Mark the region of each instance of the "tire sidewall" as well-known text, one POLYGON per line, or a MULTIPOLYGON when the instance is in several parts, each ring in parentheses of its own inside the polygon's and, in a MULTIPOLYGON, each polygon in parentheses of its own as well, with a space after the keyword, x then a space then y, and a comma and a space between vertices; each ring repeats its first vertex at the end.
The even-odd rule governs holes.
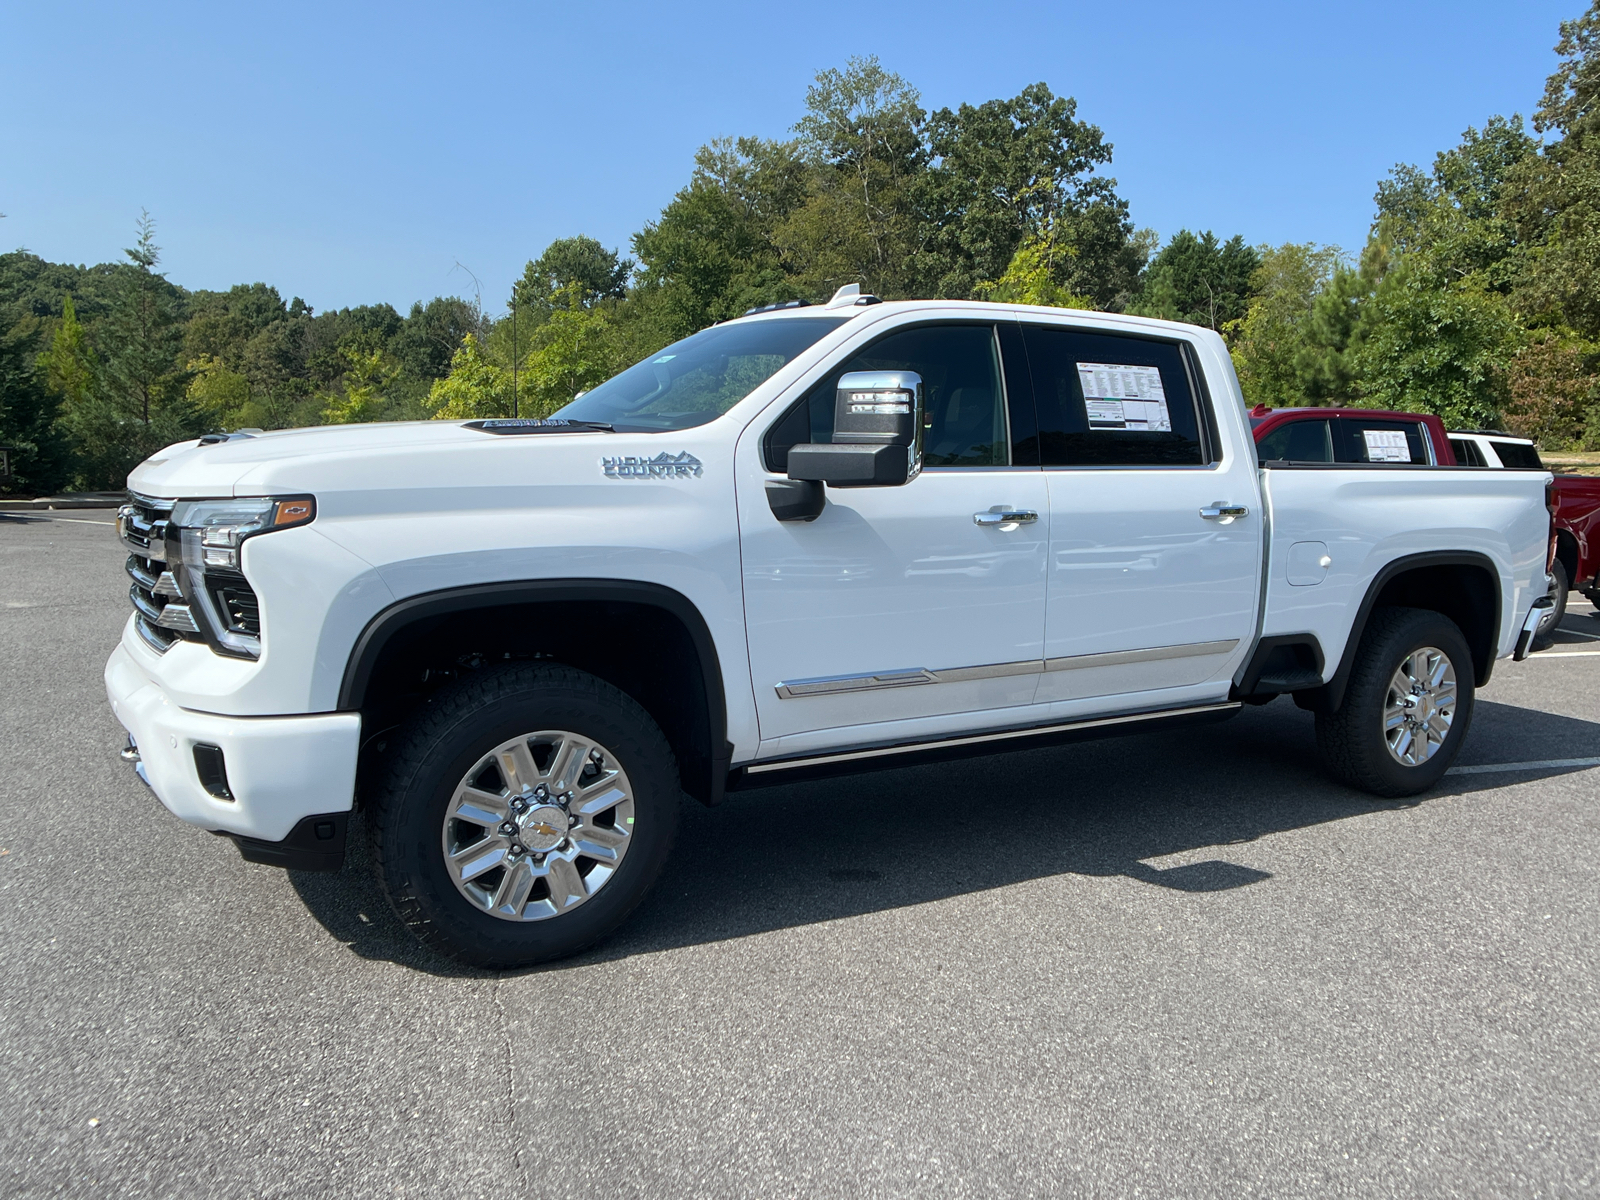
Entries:
POLYGON ((1361 653, 1365 660, 1350 682, 1342 715, 1351 736, 1350 753, 1360 779, 1350 781, 1377 794, 1395 797, 1414 795, 1435 785, 1454 762, 1469 730, 1475 704, 1474 669, 1470 650, 1458 627, 1446 617, 1430 610, 1396 609, 1364 638, 1361 653), (1450 660, 1457 679, 1457 703, 1449 734, 1440 749, 1425 763, 1409 767, 1397 761, 1389 751, 1382 727, 1390 680, 1410 653, 1429 645, 1443 651, 1450 660))
POLYGON ((517 680, 500 695, 482 704, 457 703, 453 718, 420 749, 408 778, 392 780, 385 812, 385 883, 393 898, 412 900, 455 957, 479 966, 518 966, 574 953, 614 930, 651 887, 672 847, 678 814, 678 785, 670 751, 649 716, 624 694, 590 678, 596 694, 552 680, 517 680), (567 914, 529 922, 510 921, 484 913, 458 891, 445 864, 442 838, 446 809, 465 774, 498 746, 521 735, 556 728, 591 738, 614 756, 628 777, 634 801, 634 827, 625 857, 600 891, 567 914))

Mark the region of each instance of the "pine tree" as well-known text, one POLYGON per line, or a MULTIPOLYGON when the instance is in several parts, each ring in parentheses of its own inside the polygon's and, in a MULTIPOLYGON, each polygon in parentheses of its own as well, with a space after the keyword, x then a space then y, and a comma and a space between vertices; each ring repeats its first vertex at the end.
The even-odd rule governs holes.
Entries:
POLYGON ((155 413, 176 385, 183 332, 178 317, 175 290, 155 268, 159 263, 160 248, 154 244, 154 222, 147 211, 140 215, 136 245, 125 251, 130 263, 123 265, 116 298, 106 326, 107 357, 105 380, 108 397, 148 428, 155 413))

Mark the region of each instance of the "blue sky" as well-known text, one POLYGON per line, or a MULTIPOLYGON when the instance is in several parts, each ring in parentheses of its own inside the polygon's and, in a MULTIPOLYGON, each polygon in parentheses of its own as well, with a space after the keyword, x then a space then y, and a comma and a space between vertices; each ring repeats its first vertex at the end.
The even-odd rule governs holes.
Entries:
POLYGON ((552 238, 583 232, 620 247, 686 183, 695 147, 717 134, 784 135, 799 115, 814 71, 869 52, 917 85, 928 108, 1012 95, 1038 79, 1079 101, 1079 117, 1100 125, 1116 149, 1111 169, 1137 223, 1169 236, 1184 226, 1264 242, 1319 240, 1357 249, 1365 235, 1375 183, 1396 161, 1424 162, 1493 113, 1531 112, 1553 67, 1559 21, 1580 15, 1586 0, 1296 3, 948 3, 628 4, 53 4, 0 2, 0 247, 25 247, 52 260, 90 263, 117 258, 142 207, 154 214, 168 277, 193 289, 264 280, 320 309, 386 300, 401 308, 438 294, 473 294, 475 275, 487 309, 502 305, 512 279, 552 238))

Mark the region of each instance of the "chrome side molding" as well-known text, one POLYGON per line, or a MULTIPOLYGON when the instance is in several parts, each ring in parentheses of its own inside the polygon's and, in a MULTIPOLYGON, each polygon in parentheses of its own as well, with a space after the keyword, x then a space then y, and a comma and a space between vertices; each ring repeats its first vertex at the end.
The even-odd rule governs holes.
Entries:
POLYGON ((1095 653, 1047 659, 1044 665, 1046 671, 1075 670, 1190 657, 1227 654, 1237 647, 1240 639, 1228 639, 1208 642, 1111 652, 1095 653))
POLYGON ((789 699, 840 694, 926 684, 963 682, 1053 671, 1088 669, 1179 658, 1227 654, 1238 646, 1238 638, 1208 642, 1071 656, 1040 660, 1025 660, 932 670, 921 667, 854 675, 822 677, 782 682, 775 687, 778 698, 789 699))

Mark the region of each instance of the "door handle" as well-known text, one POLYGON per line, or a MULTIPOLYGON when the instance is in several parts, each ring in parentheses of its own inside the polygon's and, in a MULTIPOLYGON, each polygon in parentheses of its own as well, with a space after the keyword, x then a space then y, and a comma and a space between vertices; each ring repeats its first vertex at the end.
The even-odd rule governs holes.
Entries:
POLYGON ((1038 519, 1038 512, 1031 510, 1012 509, 1001 506, 996 506, 985 512, 974 513, 973 518, 975 524, 981 527, 1001 527, 1035 523, 1038 519))
POLYGON ((1247 506, 1230 504, 1226 502, 1218 501, 1199 509, 1199 515, 1203 518, 1213 520, 1220 520, 1226 523, 1238 518, 1246 517, 1250 511, 1247 506))

